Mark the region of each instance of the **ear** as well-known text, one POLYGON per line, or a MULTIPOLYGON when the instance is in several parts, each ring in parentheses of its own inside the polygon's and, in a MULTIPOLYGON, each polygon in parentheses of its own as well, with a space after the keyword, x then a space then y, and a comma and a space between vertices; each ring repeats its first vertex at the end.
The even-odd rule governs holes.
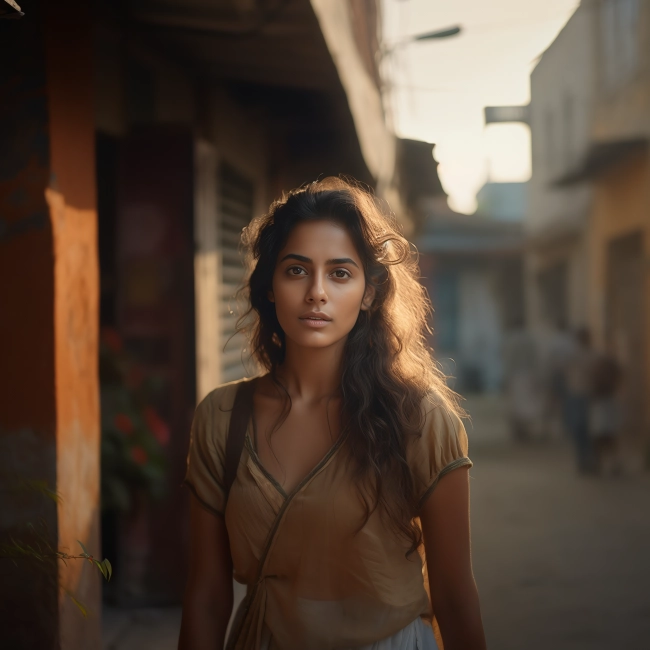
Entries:
POLYGON ((269 301, 273 303, 275 302, 274 295, 272 290, 269 290, 267 293, 267 297, 269 301))
POLYGON ((363 297, 361 306, 361 310, 365 311, 370 309, 374 300, 376 294, 376 290, 374 286, 367 283, 365 292, 363 297))

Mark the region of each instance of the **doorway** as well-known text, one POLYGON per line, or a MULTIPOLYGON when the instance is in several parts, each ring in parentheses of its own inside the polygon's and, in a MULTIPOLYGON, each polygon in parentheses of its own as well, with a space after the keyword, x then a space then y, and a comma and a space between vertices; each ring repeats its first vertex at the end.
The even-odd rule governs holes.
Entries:
POLYGON ((639 231, 610 241, 607 252, 607 262, 605 336, 623 367, 624 377, 622 396, 624 411, 624 429, 632 433, 642 431, 644 423, 646 390, 645 386, 645 329, 643 233, 639 231))

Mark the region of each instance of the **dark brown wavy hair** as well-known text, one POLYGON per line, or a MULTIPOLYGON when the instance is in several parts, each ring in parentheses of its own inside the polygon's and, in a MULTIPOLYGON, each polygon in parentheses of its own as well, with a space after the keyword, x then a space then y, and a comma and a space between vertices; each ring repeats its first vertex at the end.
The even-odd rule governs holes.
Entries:
POLYGON ((419 504, 406 454, 408 438, 420 435, 423 422, 422 401, 426 395, 456 412, 461 412, 456 394, 448 388, 444 376, 435 363, 426 341, 431 305, 424 287, 420 284, 416 252, 402 235, 396 219, 375 196, 358 185, 338 178, 327 178, 292 191, 273 202, 266 214, 253 220, 243 233, 242 240, 250 274, 243 291, 250 307, 237 326, 249 336, 251 356, 274 377, 285 356, 285 336, 276 316, 275 305, 268 298, 278 256, 295 225, 307 221, 329 220, 345 227, 361 258, 366 281, 376 289, 371 310, 361 312, 346 342, 341 386, 342 404, 342 435, 346 434, 357 472, 359 493, 366 509, 365 523, 374 509, 381 507, 395 530, 412 542, 407 556, 421 544, 421 531, 415 521, 419 504))

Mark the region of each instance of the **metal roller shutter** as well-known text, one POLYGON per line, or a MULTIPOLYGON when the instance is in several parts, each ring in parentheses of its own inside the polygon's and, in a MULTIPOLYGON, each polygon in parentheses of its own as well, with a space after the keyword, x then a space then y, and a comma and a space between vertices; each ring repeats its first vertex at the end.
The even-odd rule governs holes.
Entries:
POLYGON ((254 184, 225 162, 221 162, 219 173, 219 239, 222 249, 221 261, 222 265, 221 274, 222 279, 220 312, 221 318, 221 378, 224 383, 246 376, 246 369, 243 364, 243 350, 245 346, 245 338, 240 334, 235 333, 236 323, 239 316, 236 299, 236 292, 242 284, 244 279, 243 259, 239 250, 242 229, 248 225, 253 216, 254 194, 254 184))

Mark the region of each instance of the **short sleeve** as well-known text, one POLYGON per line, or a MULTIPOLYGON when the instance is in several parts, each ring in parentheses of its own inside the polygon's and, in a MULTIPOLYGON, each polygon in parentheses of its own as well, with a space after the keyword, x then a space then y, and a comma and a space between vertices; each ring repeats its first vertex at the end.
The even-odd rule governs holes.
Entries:
POLYGON ((422 404, 424 420, 421 436, 413 441, 409 451, 409 462, 414 478, 416 490, 421 504, 432 493, 441 478, 451 471, 461 467, 472 467, 472 462, 468 456, 468 441, 465 428, 459 416, 445 405, 435 402, 432 397, 425 397, 422 404))
POLYGON ((192 492, 204 508, 215 514, 223 516, 226 500, 224 475, 225 471, 225 446, 229 416, 232 405, 230 404, 228 410, 224 410, 224 390, 220 388, 212 392, 200 402, 195 411, 191 429, 189 449, 187 459, 187 469, 184 483, 192 492))

